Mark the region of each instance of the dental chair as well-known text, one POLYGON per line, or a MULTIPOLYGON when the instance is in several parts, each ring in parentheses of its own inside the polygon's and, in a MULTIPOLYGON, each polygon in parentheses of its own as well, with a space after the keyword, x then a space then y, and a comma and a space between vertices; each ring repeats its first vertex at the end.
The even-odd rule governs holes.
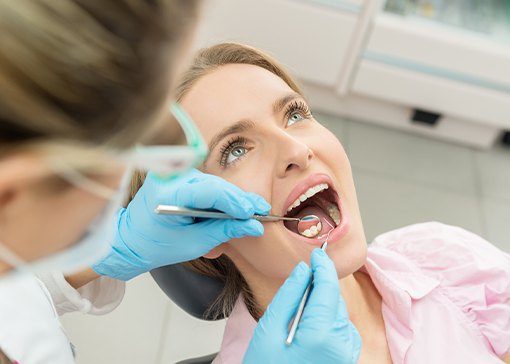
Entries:
MULTIPOLYGON (((213 319, 205 314, 207 309, 221 293, 224 285, 223 281, 203 275, 188 268, 181 264, 175 264, 154 269, 150 272, 153 278, 166 295, 184 311, 196 318, 211 321, 213 319)), ((205 356, 189 359, 175 364, 209 364, 216 358, 217 353, 205 356)), ((216 319, 221 319, 224 317, 220 317, 216 319)))

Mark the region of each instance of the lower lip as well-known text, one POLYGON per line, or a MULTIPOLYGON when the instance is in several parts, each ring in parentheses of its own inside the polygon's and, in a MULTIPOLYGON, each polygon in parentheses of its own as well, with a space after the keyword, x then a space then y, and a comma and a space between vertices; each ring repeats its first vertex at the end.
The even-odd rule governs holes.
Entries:
MULTIPOLYGON (((347 216, 344 210, 343 205, 338 196, 336 196, 336 202, 339 209, 341 218, 340 225, 336 226, 330 233, 328 241, 328 245, 334 244, 339 241, 348 233, 349 227, 349 221, 347 216)), ((292 239, 297 239, 311 245, 319 247, 323 244, 326 238, 327 234, 323 234, 320 238, 307 238, 291 231, 284 226, 282 221, 283 228, 294 238, 292 239)))

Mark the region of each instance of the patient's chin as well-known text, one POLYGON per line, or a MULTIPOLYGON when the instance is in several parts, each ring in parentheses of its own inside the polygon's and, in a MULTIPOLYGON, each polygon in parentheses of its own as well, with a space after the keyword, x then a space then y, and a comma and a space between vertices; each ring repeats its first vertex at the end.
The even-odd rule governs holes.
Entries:
POLYGON ((367 246, 365 245, 351 244, 353 245, 346 246, 342 249, 328 249, 328 255, 334 263, 338 274, 339 279, 343 278, 357 271, 365 264, 367 257, 367 246))

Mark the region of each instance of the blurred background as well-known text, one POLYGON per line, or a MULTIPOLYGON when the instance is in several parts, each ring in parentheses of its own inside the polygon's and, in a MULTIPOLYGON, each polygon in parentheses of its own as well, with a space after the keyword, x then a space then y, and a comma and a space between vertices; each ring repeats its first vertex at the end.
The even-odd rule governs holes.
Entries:
MULTIPOLYGON (((366 234, 369 241, 379 234, 412 223, 434 220, 463 227, 477 233, 505 251, 510 251, 510 45, 510 0, 257 0, 209 0, 205 10, 203 22, 197 37, 196 48, 224 41, 240 41, 266 50, 288 67, 301 82, 317 119, 327 125, 339 138, 348 152, 354 173, 366 234)), ((225 322, 204 322, 190 317, 168 300, 149 275, 145 274, 127 283, 126 300, 110 315, 99 317, 84 316, 78 313, 63 316, 62 321, 77 350, 78 364, 143 363, 166 364, 218 351, 225 322)))

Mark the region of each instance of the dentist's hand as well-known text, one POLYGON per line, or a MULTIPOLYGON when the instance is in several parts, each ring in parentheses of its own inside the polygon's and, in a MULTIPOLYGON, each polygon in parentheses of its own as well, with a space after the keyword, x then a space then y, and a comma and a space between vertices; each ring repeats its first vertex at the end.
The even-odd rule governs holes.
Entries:
POLYGON ((288 347, 285 343, 288 333, 288 324, 296 312, 299 302, 309 280, 310 270, 306 264, 302 262, 297 266, 276 295, 259 322, 256 328, 243 362, 245 364, 268 363, 284 364, 289 363, 353 364, 357 362, 361 348, 361 340, 358 332, 349 319, 343 299, 340 293, 337 273, 333 263, 321 249, 315 249, 312 254, 311 262, 314 279, 314 286, 311 292, 292 344, 288 347))
POLYGON ((118 218, 118 232, 109 255, 91 267, 95 272, 121 280, 128 280, 140 274, 161 266, 192 260, 205 254, 218 245, 231 239, 246 236, 261 236, 264 230, 262 224, 254 219, 244 220, 228 220, 212 219, 196 222, 191 217, 181 216, 158 215, 154 211, 157 205, 162 204, 182 206, 191 208, 216 209, 240 219, 247 219, 254 214, 267 214, 271 207, 264 199, 253 193, 248 193, 218 177, 202 173, 197 170, 193 170, 177 180, 169 182, 160 181, 152 173, 148 174, 145 182, 127 208, 121 209, 118 218))

